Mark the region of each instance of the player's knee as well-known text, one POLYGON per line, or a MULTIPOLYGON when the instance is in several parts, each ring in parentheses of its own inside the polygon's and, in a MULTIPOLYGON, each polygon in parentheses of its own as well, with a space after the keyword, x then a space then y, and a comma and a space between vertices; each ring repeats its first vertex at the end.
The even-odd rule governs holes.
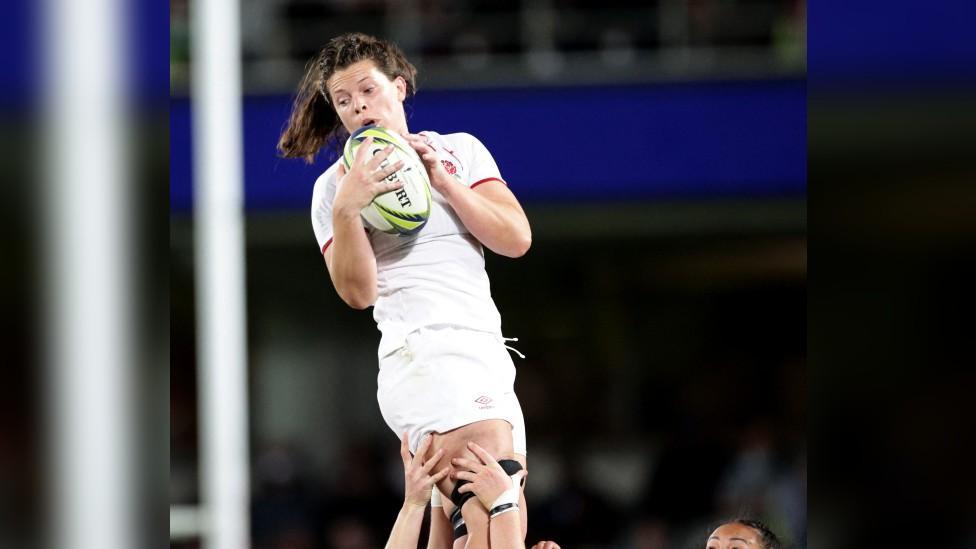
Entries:
POLYGON ((449 518, 454 532, 454 539, 456 540, 469 534, 469 529, 474 528, 474 534, 487 528, 487 522, 488 518, 487 513, 482 507, 478 499, 475 497, 471 498, 466 498, 460 505, 455 507, 449 518))
POLYGON ((454 488, 451 493, 450 498, 455 507, 455 512, 460 516, 461 509, 466 502, 475 496, 474 492, 469 491, 464 493, 460 492, 460 487, 471 482, 470 481, 464 480, 456 480, 454 488))
MULTIPOLYGON (((497 461, 504 471, 513 479, 513 483, 518 483, 520 486, 524 484, 524 470, 522 464, 513 459, 502 459, 497 461)), ((457 480, 451 493, 450 498, 456 507, 455 511, 459 514, 461 509, 465 503, 473 497, 475 497, 474 493, 470 491, 462 493, 460 487, 470 482, 466 480, 457 480)))
POLYGON ((462 537, 467 535, 467 529, 466 524, 461 514, 461 507, 455 507, 455 508, 451 515, 450 520, 452 525, 454 540, 457 540, 462 537))

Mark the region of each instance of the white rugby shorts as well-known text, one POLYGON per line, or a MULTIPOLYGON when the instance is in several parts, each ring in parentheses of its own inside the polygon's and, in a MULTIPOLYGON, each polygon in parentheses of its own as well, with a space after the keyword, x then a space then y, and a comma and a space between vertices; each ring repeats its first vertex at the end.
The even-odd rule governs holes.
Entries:
POLYGON ((523 414, 514 390, 515 367, 502 338, 495 334, 450 326, 423 327, 410 333, 402 347, 380 358, 377 397, 383 418, 399 439, 405 431, 409 433, 410 451, 414 453, 422 437, 429 433, 442 433, 482 420, 501 419, 511 423, 514 453, 526 455, 526 440, 523 414))

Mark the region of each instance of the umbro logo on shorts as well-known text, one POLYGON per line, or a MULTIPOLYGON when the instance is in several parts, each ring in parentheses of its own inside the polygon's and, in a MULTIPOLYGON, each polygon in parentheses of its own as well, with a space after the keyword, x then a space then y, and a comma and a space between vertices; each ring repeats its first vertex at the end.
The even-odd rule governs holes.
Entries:
POLYGON ((481 404, 480 409, 489 409, 494 407, 489 405, 492 401, 491 397, 483 396, 479 396, 474 402, 481 404))

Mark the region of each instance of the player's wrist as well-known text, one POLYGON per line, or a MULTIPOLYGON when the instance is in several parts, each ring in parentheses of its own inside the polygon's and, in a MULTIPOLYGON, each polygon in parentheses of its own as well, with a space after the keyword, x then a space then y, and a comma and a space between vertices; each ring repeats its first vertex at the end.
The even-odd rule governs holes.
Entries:
POLYGON ((489 515, 490 519, 494 519, 499 516, 511 512, 518 512, 519 506, 517 502, 513 503, 509 502, 510 503, 503 503, 493 507, 489 511, 489 515))
POLYGON ((520 496, 520 481, 522 475, 518 474, 511 477, 506 477, 506 481, 510 482, 509 486, 495 497, 487 507, 490 511, 501 506, 513 504, 517 507, 520 496))
POLYGON ((431 186, 437 190, 441 194, 449 201, 451 200, 458 189, 461 185, 455 178, 445 173, 438 176, 431 177, 431 186))
POLYGON ((419 500, 412 498, 405 499, 402 507, 406 510, 412 512, 419 510, 424 511, 427 506, 428 500, 419 500))
POLYGON ((346 204, 334 204, 334 218, 343 221, 349 221, 358 220, 360 217, 362 208, 358 208, 354 205, 346 204))

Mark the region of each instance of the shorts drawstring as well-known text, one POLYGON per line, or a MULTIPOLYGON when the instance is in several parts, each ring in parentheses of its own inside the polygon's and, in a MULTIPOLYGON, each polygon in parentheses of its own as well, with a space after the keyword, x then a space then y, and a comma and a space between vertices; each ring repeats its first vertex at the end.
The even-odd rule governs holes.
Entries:
POLYGON ((407 341, 404 341, 404 344, 399 351, 399 355, 407 360, 412 360, 413 356, 412 352, 407 341))
POLYGON ((502 341, 504 346, 509 350, 517 354, 520 358, 525 359, 526 357, 525 355, 513 347, 512 347, 504 343, 509 341, 513 342, 517 342, 519 338, 508 338, 502 337, 502 341))

